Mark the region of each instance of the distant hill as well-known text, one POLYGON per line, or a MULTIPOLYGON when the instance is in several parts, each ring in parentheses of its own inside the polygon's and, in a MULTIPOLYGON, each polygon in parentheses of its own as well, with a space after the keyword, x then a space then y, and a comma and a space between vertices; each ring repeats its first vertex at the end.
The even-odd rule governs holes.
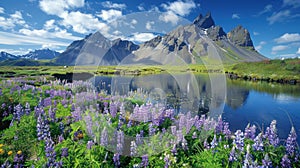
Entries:
POLYGON ((15 55, 5 52, 0 52, 0 61, 4 61, 9 60, 10 62, 14 60, 22 59, 37 60, 50 60, 56 58, 61 53, 48 49, 38 49, 40 50, 31 51, 28 53, 24 55, 15 55))
POLYGON ((60 55, 60 53, 49 49, 41 49, 39 50, 31 51, 27 54, 20 56, 21 58, 30 59, 41 60, 39 59, 45 60, 49 59, 53 59, 60 55))

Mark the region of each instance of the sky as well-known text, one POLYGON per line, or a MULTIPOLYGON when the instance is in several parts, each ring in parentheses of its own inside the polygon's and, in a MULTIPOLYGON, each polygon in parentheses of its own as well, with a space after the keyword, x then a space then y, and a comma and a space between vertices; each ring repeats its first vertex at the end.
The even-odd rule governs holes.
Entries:
POLYGON ((216 24, 222 26, 225 32, 228 32, 238 25, 241 25, 249 31, 255 47, 263 55, 270 58, 293 57, 300 57, 300 0, 253 0, 251 1, 231 0, 222 1, 218 0, 177 0, 173 1, 157 0, 153 1, 131 0, 99 1, 101 0, 0 0, 0 51, 4 51, 17 55, 21 55, 37 49, 47 48, 61 52, 73 41, 83 39, 86 35, 99 31, 110 40, 118 38, 134 41, 136 43, 140 43, 151 39, 158 35, 165 34, 178 26, 192 23, 195 18, 200 14, 204 15, 210 11, 216 24))

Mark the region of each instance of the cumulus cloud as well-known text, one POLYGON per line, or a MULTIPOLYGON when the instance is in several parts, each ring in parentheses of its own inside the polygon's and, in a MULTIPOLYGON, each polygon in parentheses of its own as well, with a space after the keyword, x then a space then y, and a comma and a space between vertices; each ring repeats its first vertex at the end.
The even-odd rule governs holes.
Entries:
POLYGON ((101 13, 97 15, 97 16, 101 18, 102 20, 107 21, 109 22, 117 19, 118 18, 122 17, 122 11, 111 9, 109 10, 101 10, 101 13))
POLYGON ((233 14, 232 15, 232 19, 240 19, 240 18, 239 14, 235 14, 237 13, 233 14))
POLYGON ((189 14, 190 13, 192 9, 196 7, 196 4, 191 0, 183 2, 184 1, 178 0, 180 1, 176 1, 171 3, 166 4, 162 4, 162 7, 166 9, 168 11, 172 11, 172 12, 181 16, 185 16, 189 14))
POLYGON ((156 23, 153 21, 148 21, 147 23, 146 21, 146 26, 145 26, 147 30, 153 30, 153 27, 152 26, 156 23))
POLYGON ((258 35, 261 33, 257 32, 253 32, 253 35, 257 36, 258 35))
POLYGON ((279 51, 283 51, 289 48, 288 46, 283 45, 280 45, 272 47, 272 54, 275 54, 279 51))
POLYGON ((174 13, 175 12, 169 11, 167 12, 166 12, 159 16, 159 20, 160 20, 167 23, 169 22, 173 24, 174 25, 176 25, 179 20, 179 16, 174 13))
POLYGON ((141 3, 138 7, 137 5, 138 10, 142 11, 146 10, 145 9, 141 3))
POLYGON ((64 13, 69 9, 83 7, 85 3, 85 1, 83 0, 41 0, 39 3, 40 8, 46 13, 51 15, 55 15, 60 16, 64 13))
POLYGON ((6 18, 4 17, 0 17, 0 27, 4 29, 5 30, 9 29, 13 29, 16 25, 20 25, 25 27, 29 27, 24 20, 21 12, 19 11, 14 11, 16 12, 10 15, 10 16, 6 18))
POLYGON ((143 42, 148 41, 156 37, 157 36, 152 33, 134 33, 133 36, 128 39, 128 40, 133 41, 138 43, 142 43, 143 42))
POLYGON ((113 3, 110 1, 104 1, 106 2, 102 2, 101 5, 106 8, 122 9, 125 9, 126 7, 126 5, 124 4, 113 3))
POLYGON ((280 37, 275 39, 275 42, 280 43, 287 43, 300 41, 300 34, 298 33, 294 33, 288 34, 290 33, 286 33, 280 37))
POLYGON ((106 24, 101 22, 91 14, 85 14, 78 11, 74 12, 66 13, 63 15, 62 25, 66 26, 67 27, 71 27, 75 32, 83 34, 89 33, 93 31, 100 30, 101 33, 105 35, 106 35, 109 29, 109 28, 106 24))

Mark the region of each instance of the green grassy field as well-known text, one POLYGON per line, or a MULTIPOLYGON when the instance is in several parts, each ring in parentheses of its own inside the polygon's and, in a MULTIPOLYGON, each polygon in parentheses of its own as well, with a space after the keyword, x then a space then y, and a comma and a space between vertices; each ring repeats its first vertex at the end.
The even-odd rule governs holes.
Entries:
POLYGON ((285 60, 271 60, 260 62, 245 62, 232 64, 216 65, 191 65, 183 66, 159 65, 155 66, 151 65, 120 66, 71 66, 67 67, 59 66, 0 66, 0 77, 5 78, 25 76, 40 76, 42 75, 51 76, 55 74, 80 73, 84 72, 89 73, 93 75, 143 75, 165 73, 180 73, 184 72, 203 73, 228 73, 235 74, 237 77, 242 78, 261 80, 296 80, 299 84, 300 80, 300 59, 287 59, 285 60))

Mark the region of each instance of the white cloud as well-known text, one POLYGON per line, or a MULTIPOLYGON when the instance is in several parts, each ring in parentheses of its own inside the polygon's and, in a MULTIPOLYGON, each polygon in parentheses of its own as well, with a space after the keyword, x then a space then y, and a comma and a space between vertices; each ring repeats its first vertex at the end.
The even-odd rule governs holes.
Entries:
POLYGON ((29 27, 24 20, 22 16, 22 13, 19 11, 15 11, 15 13, 10 15, 9 16, 8 18, 2 17, 0 17, 0 27, 1 27, 5 30, 9 29, 13 29, 16 25, 20 25, 25 27, 29 27))
POLYGON ((298 52, 297 50, 296 54, 300 54, 300 48, 298 48, 298 52))
POLYGON ((277 13, 273 13, 272 16, 268 17, 267 20, 269 23, 269 24, 273 24, 277 22, 281 22, 285 20, 286 20, 286 18, 290 17, 290 10, 283 10, 285 11, 281 11, 277 13))
POLYGON ((157 36, 151 33, 134 33, 133 36, 128 39, 128 40, 133 41, 139 43, 143 42, 148 41, 156 37, 157 36))
POLYGON ((110 8, 121 9, 125 9, 126 7, 126 5, 124 4, 113 3, 110 1, 104 1, 106 2, 102 2, 101 5, 106 8, 110 8))
POLYGON ((260 35, 260 33, 258 32, 253 32, 253 35, 258 36, 256 35, 260 35))
POLYGON ((109 22, 117 19, 118 18, 122 17, 122 11, 111 9, 109 10, 101 10, 101 13, 97 15, 97 16, 101 18, 102 20, 107 21, 109 22))
POLYGON ((40 8, 46 13, 51 15, 55 15, 60 16, 64 13, 69 9, 83 7, 85 3, 84 0, 41 0, 39 3, 40 8))
POLYGON ((75 12, 65 13, 62 15, 63 19, 61 22, 61 24, 67 27, 72 27, 73 31, 83 34, 90 33, 99 30, 104 35, 106 35, 109 29, 109 28, 106 24, 101 22, 91 14, 85 14, 78 11, 75 12))
POLYGON ((272 47, 272 54, 275 54, 279 51, 283 51, 289 48, 288 46, 283 45, 280 45, 272 47))
POLYGON ((173 11, 170 11, 166 12, 159 16, 159 20, 160 20, 167 23, 169 22, 173 24, 174 25, 176 25, 179 20, 179 16, 172 12, 173 11))
POLYGON ((240 18, 239 14, 235 14, 237 13, 233 14, 232 15, 232 19, 240 19, 240 18))
POLYGON ((0 14, 3 14, 5 10, 4 8, 0 7, 0 14))
POLYGON ((153 30, 152 24, 153 25, 156 23, 153 21, 148 21, 147 23, 146 21, 146 26, 145 26, 147 30, 153 30))
POLYGON ((273 7, 271 4, 269 4, 265 6, 263 10, 259 12, 256 16, 258 16, 262 15, 271 11, 273 7))
POLYGON ((22 55, 26 54, 31 51, 32 51, 32 49, 28 49, 20 48, 16 49, 6 48, 0 48, 0 51, 2 51, 15 55, 22 55))
POLYGON ((283 4, 284 8, 286 6, 291 6, 295 8, 300 7, 300 1, 298 0, 283 0, 283 4))
POLYGON ((143 4, 140 4, 137 8, 139 9, 137 10, 143 11, 146 9, 141 5, 143 4))
POLYGON ((1 32, 0 30, 0 44, 7 45, 18 45, 20 46, 25 45, 23 46, 30 45, 36 45, 51 44, 61 46, 67 46, 70 44, 68 43, 57 40, 52 39, 48 39, 44 37, 33 37, 25 35, 13 33, 5 32, 1 32))
POLYGON ((261 50, 266 43, 265 41, 261 41, 258 46, 255 46, 255 49, 259 51, 261 50))
POLYGON ((74 36, 70 33, 69 33, 65 30, 60 30, 62 29, 55 31, 50 31, 52 32, 42 29, 35 29, 31 30, 27 29, 21 29, 20 28, 19 33, 23 34, 27 36, 36 37, 45 37, 50 39, 51 38, 56 38, 72 40, 77 40, 81 38, 79 37, 74 36))
POLYGON ((190 10, 196 7, 196 4, 191 0, 183 2, 184 1, 178 0, 180 1, 176 1, 168 4, 169 5, 165 4, 162 4, 162 7, 166 9, 167 11, 171 11, 178 15, 183 16, 187 15, 192 11, 190 10))
POLYGON ((138 23, 136 19, 132 19, 131 24, 136 25, 138 23))
POLYGON ((280 43, 288 43, 293 42, 300 41, 300 34, 298 33, 291 34, 287 33, 286 33, 280 37, 276 39, 275 38, 275 42, 280 43))

